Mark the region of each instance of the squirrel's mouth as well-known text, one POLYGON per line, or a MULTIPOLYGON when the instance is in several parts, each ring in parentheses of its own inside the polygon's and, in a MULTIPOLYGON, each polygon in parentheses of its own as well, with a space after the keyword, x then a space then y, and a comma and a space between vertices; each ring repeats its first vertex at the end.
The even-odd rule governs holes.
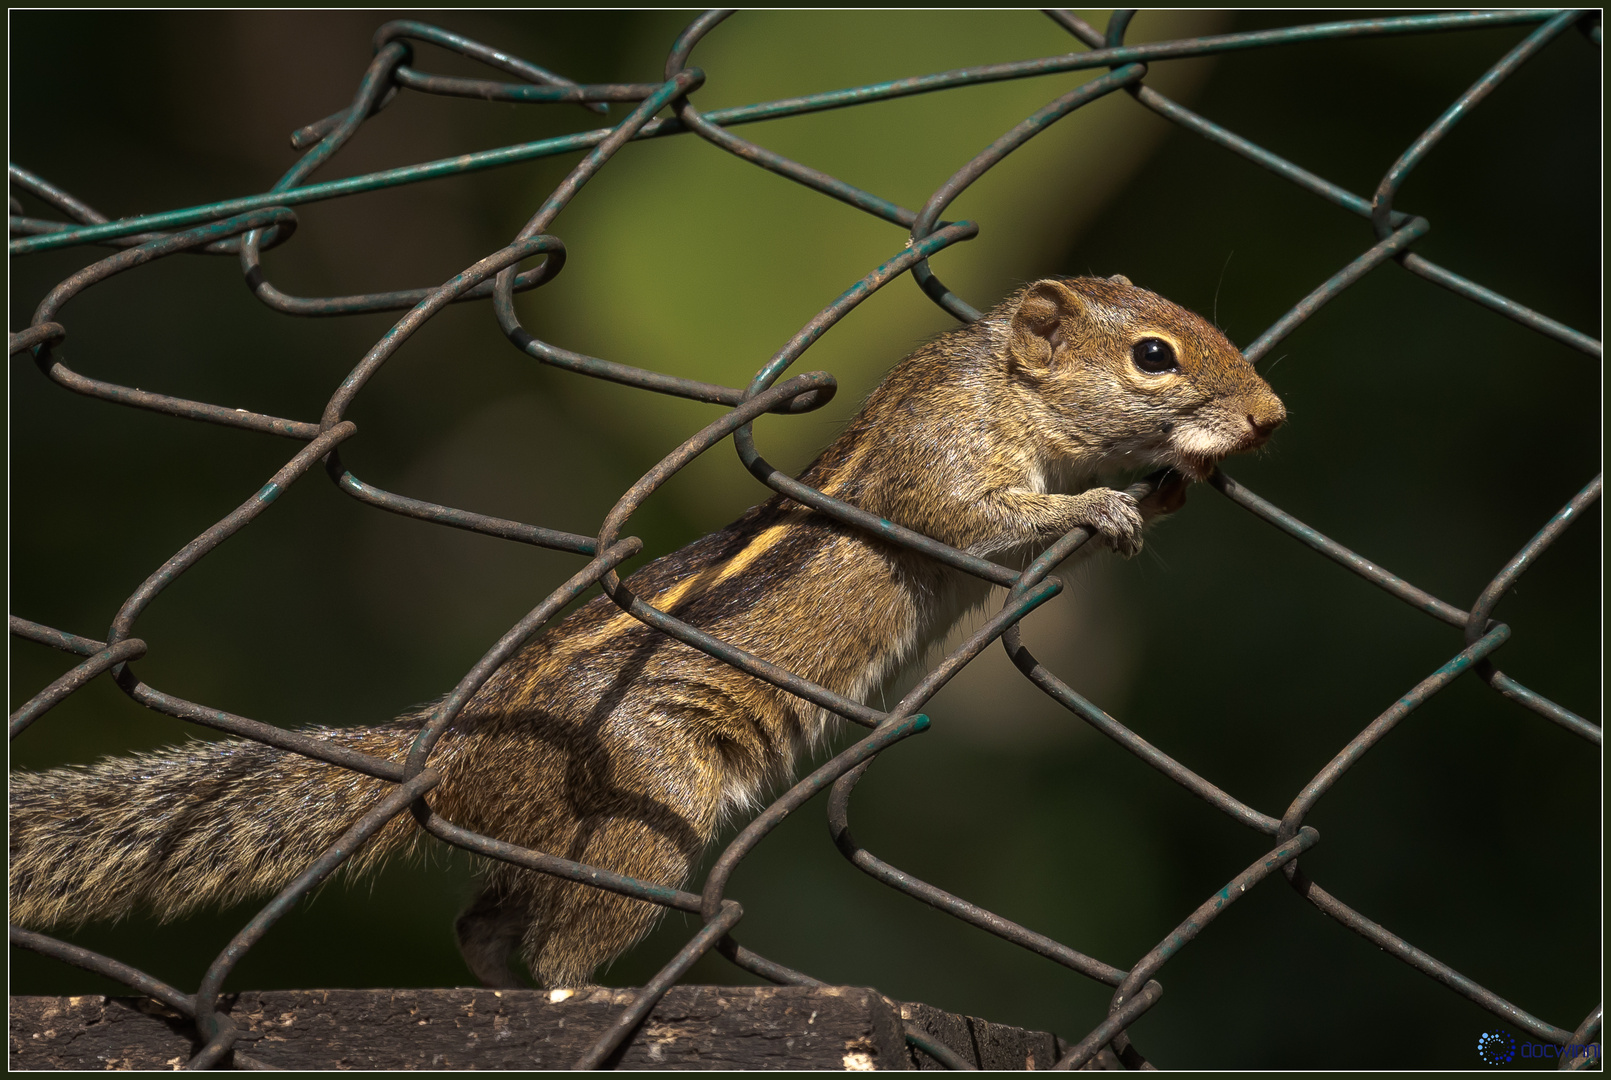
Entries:
POLYGON ((1218 457, 1177 452, 1176 459, 1172 464, 1175 468, 1193 480, 1201 482, 1207 481, 1217 467, 1218 457))
POLYGON ((1231 455, 1255 449, 1268 440, 1268 433, 1255 430, 1226 431, 1224 426, 1209 422, 1193 424, 1181 424, 1172 428, 1168 437, 1168 463, 1190 479, 1202 482, 1209 479, 1223 459, 1231 455))

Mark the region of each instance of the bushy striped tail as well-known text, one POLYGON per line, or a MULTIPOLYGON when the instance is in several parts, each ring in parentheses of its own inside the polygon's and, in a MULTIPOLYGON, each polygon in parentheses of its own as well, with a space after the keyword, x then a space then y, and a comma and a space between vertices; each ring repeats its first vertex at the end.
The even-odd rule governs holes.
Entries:
MULTIPOLYGON (((196 742, 181 747, 104 760, 91 766, 11 773, 9 889, 12 922, 35 929, 122 917, 142 907, 168 920, 206 905, 225 904, 276 891, 303 870, 394 785, 267 745, 245 741, 196 742)), ((405 722, 365 728, 311 729, 306 733, 396 761, 418 727, 405 722)), ((420 834, 406 814, 386 825, 350 863, 356 872, 372 867, 415 841, 420 834)))

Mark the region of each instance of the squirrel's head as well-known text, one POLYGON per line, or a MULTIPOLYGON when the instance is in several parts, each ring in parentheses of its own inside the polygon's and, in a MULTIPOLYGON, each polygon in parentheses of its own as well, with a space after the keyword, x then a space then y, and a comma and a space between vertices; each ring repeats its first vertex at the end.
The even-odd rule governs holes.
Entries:
POLYGON ((1030 284, 1000 309, 1008 318, 1007 364, 1011 378, 1028 389, 1028 406, 1080 456, 1095 455, 1108 465, 1169 465, 1198 480, 1206 479, 1221 458, 1261 446, 1286 418, 1285 407, 1266 382, 1219 330, 1196 314, 1119 277, 1048 279, 1030 284))

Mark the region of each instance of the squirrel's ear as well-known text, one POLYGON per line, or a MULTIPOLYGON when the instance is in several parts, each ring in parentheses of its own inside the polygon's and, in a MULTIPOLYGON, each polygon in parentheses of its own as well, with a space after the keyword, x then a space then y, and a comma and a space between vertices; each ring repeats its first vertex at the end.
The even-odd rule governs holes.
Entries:
POLYGON ((1010 363, 1013 369, 1044 370, 1050 366, 1053 358, 1066 339, 1065 321, 1084 315, 1084 308, 1077 295, 1061 282, 1046 280, 1036 283, 1026 290, 1012 318, 1009 352, 1010 363))
POLYGON ((1129 278, 1121 274, 1116 274, 1109 277, 1110 282, 1126 286, 1132 286, 1133 284, 1129 278))

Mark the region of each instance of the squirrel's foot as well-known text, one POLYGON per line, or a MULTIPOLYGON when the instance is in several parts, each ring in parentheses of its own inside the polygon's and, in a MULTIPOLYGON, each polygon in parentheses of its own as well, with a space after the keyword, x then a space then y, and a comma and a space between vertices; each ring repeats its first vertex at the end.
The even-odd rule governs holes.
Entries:
POLYGON ((1185 505, 1189 482, 1186 477, 1172 470, 1166 473, 1153 492, 1139 503, 1139 508, 1144 519, 1150 521, 1158 517, 1174 513, 1185 505))
POLYGON ((1094 530, 1116 552, 1127 559, 1141 550, 1145 520, 1136 500, 1126 493, 1108 488, 1093 488, 1072 497, 1074 502, 1071 524, 1084 525, 1094 530))

